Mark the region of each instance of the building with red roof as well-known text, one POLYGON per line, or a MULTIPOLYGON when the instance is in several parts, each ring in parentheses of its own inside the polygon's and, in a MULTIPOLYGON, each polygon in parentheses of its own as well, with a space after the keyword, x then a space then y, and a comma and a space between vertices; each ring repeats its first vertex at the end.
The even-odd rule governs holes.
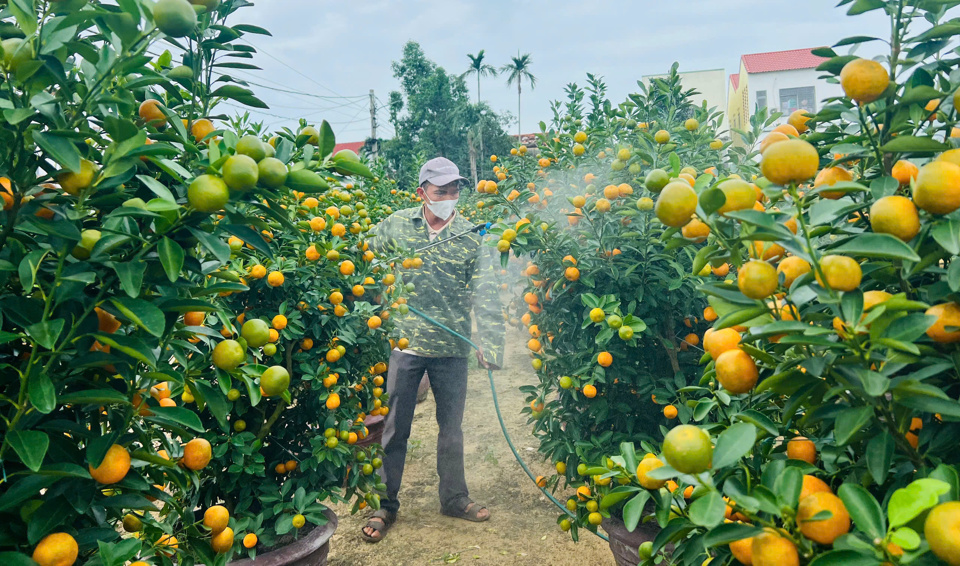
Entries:
MULTIPOLYGON (((772 52, 741 55, 739 72, 729 76, 727 118, 731 128, 746 130, 750 128, 750 117, 760 108, 768 108, 770 112, 778 111, 784 113, 778 123, 784 123, 791 112, 800 109, 816 113, 825 98, 843 95, 840 86, 819 78, 822 73, 815 69, 827 59, 814 54, 812 48, 806 48, 772 52)), ((739 142, 739 135, 733 134, 734 143, 739 142)))

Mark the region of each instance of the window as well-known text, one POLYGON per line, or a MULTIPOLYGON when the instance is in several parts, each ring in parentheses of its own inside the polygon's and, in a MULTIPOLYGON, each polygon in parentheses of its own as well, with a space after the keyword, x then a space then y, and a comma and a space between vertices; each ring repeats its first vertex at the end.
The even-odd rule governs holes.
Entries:
POLYGON ((767 107, 767 94, 765 90, 758 90, 756 96, 756 101, 758 110, 763 109, 767 107))
POLYGON ((801 87, 797 88, 782 89, 779 91, 780 101, 780 110, 783 114, 787 115, 796 110, 801 109, 812 112, 816 112, 816 104, 815 91, 814 87, 801 87))

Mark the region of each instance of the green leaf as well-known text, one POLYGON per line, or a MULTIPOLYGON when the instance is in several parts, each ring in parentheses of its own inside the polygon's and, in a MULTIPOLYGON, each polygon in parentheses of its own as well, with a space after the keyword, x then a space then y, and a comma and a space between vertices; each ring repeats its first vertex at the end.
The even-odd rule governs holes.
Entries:
POLYGON ((23 257, 18 266, 18 273, 22 289, 26 292, 32 291, 36 279, 36 275, 40 265, 48 252, 44 250, 34 250, 23 257))
POLYGON ((214 387, 204 381, 197 380, 192 384, 199 389, 206 406, 207 411, 215 417, 223 430, 228 431, 229 427, 226 418, 230 411, 230 403, 219 387, 214 387))
POLYGON ((934 316, 928 315, 921 313, 912 313, 896 319, 887 327, 882 336, 889 339, 905 342, 913 342, 925 334, 925 333, 938 319, 934 316))
POLYGON ((64 328, 66 320, 58 318, 59 319, 46 320, 36 323, 26 328, 27 334, 36 341, 39 345, 48 350, 53 350, 57 340, 64 328))
POLYGON ((865 457, 868 471, 877 483, 882 485, 885 481, 890 469, 893 460, 895 445, 895 440, 889 432, 885 431, 869 440, 865 453, 865 457))
POLYGON ((960 34, 960 23, 952 22, 947 22, 933 27, 916 37, 908 40, 912 43, 924 42, 937 39, 949 38, 958 34, 960 34))
POLYGON ((777 477, 774 484, 774 490, 780 504, 796 509, 802 488, 803 480, 803 474, 799 468, 793 466, 789 466, 780 474, 777 477))
POLYGON ((36 12, 35 0, 12 0, 8 3, 10 9, 16 19, 18 24, 25 35, 33 35, 37 30, 37 24, 38 16, 36 12))
POLYGON ((693 417, 695 421, 702 421, 709 414, 711 410, 717 406, 717 402, 711 399, 699 399, 693 413, 693 417))
POLYGON ((65 169, 75 173, 80 171, 81 163, 81 155, 72 141, 66 137, 62 137, 50 132, 33 132, 33 139, 50 157, 65 169))
POLYGON ((753 424, 746 422, 741 422, 732 425, 718 436, 713 456, 713 469, 717 470, 736 463, 753 448, 756 441, 757 431, 753 424))
POLYGON ((256 249, 271 259, 274 257, 273 251, 260 233, 250 227, 236 224, 221 224, 222 227, 256 249))
POLYGON ((679 174, 682 166, 681 161, 678 155, 673 151, 668 158, 671 168, 675 174, 679 174))
POLYGON ((602 510, 605 510, 617 504, 631 496, 634 493, 638 492, 638 488, 632 487, 621 486, 616 488, 602 497, 598 507, 602 510))
POLYGON ((890 541, 906 550, 915 550, 920 546, 921 540, 918 534, 915 530, 908 527, 902 527, 892 532, 891 534, 890 541))
POLYGON ((172 424, 186 427, 198 432, 203 432, 205 430, 199 417, 194 411, 180 407, 157 407, 151 409, 154 415, 144 418, 148 420, 163 424, 172 424))
POLYGON ((157 361, 152 348, 136 337, 113 334, 98 333, 93 336, 100 342, 111 346, 111 354, 122 353, 149 366, 155 370, 157 361))
POLYGON ((708 262, 710 254, 717 250, 719 247, 715 244, 709 244, 700 248, 694 258, 693 265, 690 273, 694 275, 698 274, 708 262))
POLYGON ((267 29, 257 26, 249 24, 238 24, 233 26, 232 25, 232 29, 238 32, 257 34, 261 35, 272 36, 272 35, 267 29))
POLYGON ((646 503, 650 500, 651 496, 648 491, 642 490, 636 494, 636 496, 626 503, 623 509, 623 515, 625 526, 629 532, 633 532, 640 521, 646 503))
POLYGON ((100 561, 101 560, 104 566, 123 566, 128 561, 136 557, 142 548, 142 542, 136 538, 128 538, 115 543, 111 543, 101 540, 97 541, 100 561))
POLYGON ((742 324, 760 317, 764 317, 764 322, 768 322, 773 319, 768 316, 768 310, 766 306, 760 305, 749 308, 738 309, 720 317, 714 324, 714 328, 718 330, 742 324))
POLYGON ((910 246, 897 238, 888 234, 872 233, 863 233, 857 235, 838 247, 831 249, 831 252, 857 256, 897 259, 918 262, 919 257, 910 246))
POLYGON ((0 564, 3 564, 7 566, 36 566, 36 563, 30 557, 25 554, 9 551, 7 552, 0 552, 0 564))
POLYGON ((832 46, 835 47, 841 47, 849 45, 858 44, 873 41, 880 41, 882 39, 868 36, 851 36, 853 37, 844 38, 832 46))
POLYGON ((752 525, 740 523, 725 523, 710 530, 703 538, 703 544, 707 547, 715 547, 755 536, 763 531, 761 528, 752 525))
POLYGON ((890 527, 899 527, 907 523, 924 511, 937 505, 940 495, 949 492, 951 485, 939 480, 926 478, 916 480, 904 488, 898 489, 892 494, 888 503, 888 516, 890 527))
POLYGON ((176 203, 176 199, 167 187, 154 178, 146 175, 137 175, 137 179, 141 181, 145 185, 160 198, 168 202, 176 203))
POLYGON ((99 389, 90 389, 72 392, 61 395, 58 398, 59 403, 66 405, 92 405, 131 404, 126 396, 118 391, 104 387, 99 389))
POLYGON ((872 555, 862 554, 853 550, 833 550, 819 555, 807 565, 810 566, 878 566, 882 563, 872 555))
POLYGON ((153 335, 158 337, 162 336, 165 325, 165 319, 162 311, 152 304, 144 300, 118 296, 111 299, 111 301, 114 305, 126 318, 130 320, 136 325, 153 335))
POLYGON ((779 436, 779 430, 776 423, 758 411, 750 409, 739 412, 734 418, 751 423, 774 437, 779 436))
POLYGON ((726 201, 725 194, 719 188, 712 188, 706 190, 700 194, 699 201, 699 205, 707 215, 713 214, 715 212, 724 205, 726 201))
MULTIPOLYGON (((930 232, 937 243, 947 251, 954 255, 960 255, 960 220, 944 220, 937 223, 930 232)), ((960 265, 960 262, 951 262, 951 266, 960 265)))
POLYGON ((691 504, 688 510, 690 521, 697 525, 711 528, 723 523, 726 506, 726 503, 720 493, 711 490, 707 494, 700 497, 691 504))
POLYGON ((87 469, 74 464, 66 463, 54 463, 40 469, 37 473, 42 476, 50 476, 56 478, 54 479, 71 477, 87 479, 92 479, 87 469))
POLYGON ((622 442, 620 446, 620 450, 625 463, 625 467, 630 470, 635 470, 638 463, 635 450, 635 445, 631 442, 622 442))
POLYGON ((131 297, 137 297, 140 293, 146 266, 145 262, 135 261, 137 262, 128 262, 122 263, 112 262, 112 267, 116 272, 120 281, 121 288, 131 297))
POLYGON ((37 510, 31 518, 27 528, 27 537, 28 543, 32 545, 37 543, 47 534, 51 532, 57 527, 65 522, 67 518, 72 516, 72 508, 64 497, 56 497, 51 499, 48 498, 37 510))
POLYGON ((847 63, 860 57, 853 55, 846 55, 842 56, 833 57, 819 65, 816 69, 818 71, 824 71, 834 75, 839 75, 842 69, 847 63))
POLYGON ((681 474, 675 469, 667 464, 649 471, 647 475, 652 479, 662 480, 671 479, 681 474))
POLYGON ((955 468, 941 463, 928 475, 929 478, 939 480, 945 482, 950 486, 950 491, 945 495, 952 500, 956 500, 960 491, 960 476, 955 468))
POLYGON ((838 490, 838 495, 842 501, 855 525, 856 529, 868 535, 870 539, 882 538, 886 530, 882 509, 874 497, 863 486, 852 483, 843 483, 838 490))
POLYGON ((880 151, 887 153, 902 153, 906 152, 915 153, 933 153, 947 150, 951 147, 930 137, 921 137, 909 135, 901 135, 881 146, 880 151))
POLYGON ((49 445, 49 438, 47 434, 41 431, 25 430, 13 430, 7 434, 6 439, 25 465, 31 470, 35 472, 39 470, 49 445))
POLYGON ((837 415, 834 429, 836 444, 842 446, 848 443, 873 417, 873 408, 870 406, 862 406, 860 407, 851 407, 841 410, 837 415))
POLYGON ((319 138, 318 145, 319 153, 318 157, 321 161, 331 154, 336 144, 335 135, 332 128, 328 122, 324 119, 319 129, 319 138))
POLYGON ((899 397, 895 400, 901 405, 928 413, 939 413, 946 416, 960 418, 960 402, 952 399, 947 399, 923 395, 914 395, 916 396, 899 397))
POLYGON ((960 292, 960 261, 952 261, 945 275, 945 281, 954 293, 960 292))
POLYGON ((188 228, 191 233, 200 241, 201 245, 211 252, 220 263, 225 263, 229 260, 231 252, 229 245, 218 237, 198 229, 188 228))
POLYGON ((363 163, 345 159, 337 159, 335 155, 334 160, 335 166, 338 172, 342 174, 347 174, 353 176, 358 176, 370 179, 375 177, 368 167, 363 163))
POLYGON ((944 95, 934 87, 927 85, 916 85, 908 88, 900 100, 900 104, 924 103, 930 100, 937 99, 944 95))
POLYGON ((51 378, 44 372, 32 374, 29 379, 28 388, 29 401, 40 413, 47 414, 54 410, 57 401, 56 392, 51 378))
MULTIPOLYGON (((725 213, 726 217, 735 219, 747 224, 771 230, 778 230, 779 225, 771 214, 751 209, 745 209, 743 210, 733 211, 725 213)), ((785 227, 783 230, 787 230, 785 227)))
POLYGON ((158 244, 158 254, 163 268, 167 276, 171 283, 175 282, 179 279, 183 266, 185 256, 185 252, 179 244, 165 236, 158 244))
POLYGON ((29 475, 10 485, 3 494, 0 494, 0 512, 6 512, 14 508, 21 503, 37 495, 41 490, 50 486, 60 479, 58 477, 38 475, 29 475))

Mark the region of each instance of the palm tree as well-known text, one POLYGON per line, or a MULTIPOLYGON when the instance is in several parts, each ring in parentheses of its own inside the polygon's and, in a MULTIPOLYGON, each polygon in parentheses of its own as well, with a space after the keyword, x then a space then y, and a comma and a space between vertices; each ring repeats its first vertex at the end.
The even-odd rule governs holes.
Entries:
MULTIPOLYGON (((480 93, 480 79, 484 76, 496 76, 498 73, 495 67, 484 63, 485 54, 485 50, 481 50, 475 55, 469 54, 467 55, 470 61, 470 65, 467 71, 462 74, 461 78, 471 75, 476 73, 477 79, 478 106, 481 102, 480 93)), ((482 130, 482 123, 478 123, 478 127, 480 147, 481 156, 484 152, 482 130)))
POLYGON ((516 81, 518 92, 518 144, 522 135, 521 122, 521 106, 520 102, 521 94, 521 85, 525 78, 530 84, 531 89, 535 87, 536 82, 536 78, 529 70, 532 62, 530 54, 525 54, 520 57, 519 52, 517 57, 511 57, 512 62, 502 66, 500 70, 500 74, 509 73, 507 80, 508 87, 516 81))
POLYGON ((478 105, 481 101, 480 94, 480 77, 489 76, 495 77, 498 73, 495 67, 484 63, 485 54, 485 50, 480 50, 477 55, 467 54, 470 61, 470 65, 467 71, 463 73, 462 78, 476 73, 477 79, 477 83, 478 105))

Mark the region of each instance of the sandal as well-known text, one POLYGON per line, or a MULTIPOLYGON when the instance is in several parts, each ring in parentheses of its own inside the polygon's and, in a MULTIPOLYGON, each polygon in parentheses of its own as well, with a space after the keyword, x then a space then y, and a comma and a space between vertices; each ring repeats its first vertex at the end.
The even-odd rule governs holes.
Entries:
POLYGON ((373 543, 380 542, 384 537, 386 533, 396 520, 396 514, 383 509, 380 509, 372 514, 365 526, 361 528, 360 535, 366 542, 373 543), (364 532, 363 528, 371 528, 375 533, 371 535, 364 532))
POLYGON ((441 509, 441 514, 452 517, 462 519, 473 522, 484 522, 490 519, 490 515, 480 518, 479 513, 487 508, 483 506, 471 501, 467 505, 460 513, 452 513, 441 509))

